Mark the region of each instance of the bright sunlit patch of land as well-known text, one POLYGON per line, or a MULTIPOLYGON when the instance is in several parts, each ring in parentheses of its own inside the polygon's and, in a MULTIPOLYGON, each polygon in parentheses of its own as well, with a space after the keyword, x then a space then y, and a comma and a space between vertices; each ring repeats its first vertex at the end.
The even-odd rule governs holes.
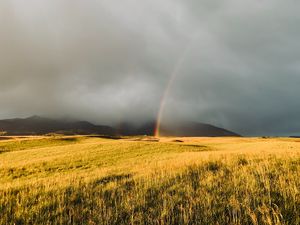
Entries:
POLYGON ((132 137, 116 140, 97 137, 75 136, 71 137, 31 137, 7 139, 0 140, 0 224, 300 224, 300 139, 284 138, 163 138, 132 137))

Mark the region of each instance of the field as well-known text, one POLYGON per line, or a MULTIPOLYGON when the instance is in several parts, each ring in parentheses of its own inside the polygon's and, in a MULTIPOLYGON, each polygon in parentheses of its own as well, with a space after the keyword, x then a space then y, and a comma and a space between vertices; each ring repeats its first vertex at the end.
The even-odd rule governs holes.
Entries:
POLYGON ((300 224, 300 139, 281 138, 162 138, 158 141, 147 137, 124 138, 117 140, 98 137, 75 136, 71 137, 21 137, 0 140, 0 224, 260 224, 300 224))

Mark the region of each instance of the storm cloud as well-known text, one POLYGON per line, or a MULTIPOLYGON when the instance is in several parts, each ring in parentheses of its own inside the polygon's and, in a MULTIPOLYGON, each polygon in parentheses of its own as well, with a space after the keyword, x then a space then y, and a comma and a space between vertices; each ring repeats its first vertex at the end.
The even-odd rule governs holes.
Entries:
POLYGON ((164 118, 204 122, 227 128, 245 135, 285 135, 300 134, 300 13, 300 2, 293 0, 243 0, 228 0, 224 1, 212 0, 119 0, 5 0, 0 2, 0 118, 24 117, 36 114, 51 117, 68 117, 87 120, 100 124, 114 124, 124 121, 135 121, 139 122, 156 119, 162 96, 173 73, 174 81, 166 99, 164 118), (183 62, 174 75, 174 69, 181 58, 183 62))

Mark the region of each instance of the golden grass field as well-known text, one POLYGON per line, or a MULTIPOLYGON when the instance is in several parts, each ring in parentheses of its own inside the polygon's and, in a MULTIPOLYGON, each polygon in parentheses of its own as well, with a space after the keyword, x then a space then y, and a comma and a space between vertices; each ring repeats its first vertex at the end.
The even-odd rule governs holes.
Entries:
POLYGON ((134 137, 117 140, 96 137, 74 136, 70 137, 18 137, 0 140, 0 224, 260 224, 300 224, 300 139, 284 138, 265 139, 261 138, 161 138, 158 143, 154 139, 143 137, 134 137))

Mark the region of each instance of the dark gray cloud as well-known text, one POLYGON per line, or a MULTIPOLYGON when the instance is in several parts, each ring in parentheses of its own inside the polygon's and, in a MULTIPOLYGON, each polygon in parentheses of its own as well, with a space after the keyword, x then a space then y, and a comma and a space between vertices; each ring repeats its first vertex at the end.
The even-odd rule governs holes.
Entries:
POLYGON ((294 0, 239 1, 235 0, 222 1, 212 0, 125 0, 121 2, 113 0, 27 0, 5 0, 0 2, 0 118, 28 116, 34 114, 57 117, 66 116, 106 124, 117 123, 124 120, 142 121, 155 118, 157 113, 164 90, 177 63, 186 50, 186 54, 177 73, 167 99, 164 118, 191 120, 210 123, 228 128, 246 135, 283 135, 300 133, 300 103, 298 99, 300 92, 300 16, 299 11, 300 3, 294 0))

